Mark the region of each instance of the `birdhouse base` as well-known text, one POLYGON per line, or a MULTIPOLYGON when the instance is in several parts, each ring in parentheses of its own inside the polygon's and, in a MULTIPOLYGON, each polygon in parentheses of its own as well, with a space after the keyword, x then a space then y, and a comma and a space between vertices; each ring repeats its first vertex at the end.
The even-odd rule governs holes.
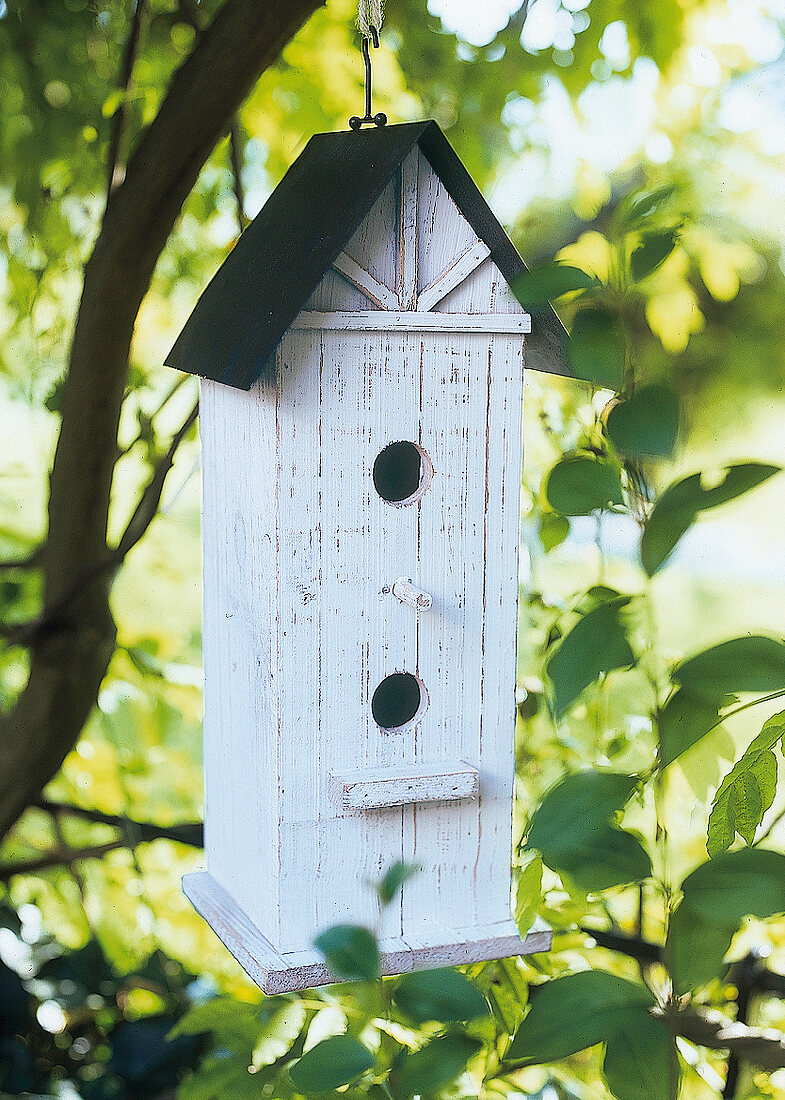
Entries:
MULTIPOLYGON (((320 954, 314 950, 279 953, 260 932, 228 893, 206 871, 187 874, 183 879, 183 892, 250 977, 267 995, 305 989, 335 982, 336 978, 325 965, 320 954)), ((386 975, 451 966, 549 951, 553 933, 544 922, 538 920, 524 938, 519 935, 515 923, 511 919, 484 928, 453 931, 446 942, 427 943, 401 937, 384 940, 380 943, 382 973, 386 975)))

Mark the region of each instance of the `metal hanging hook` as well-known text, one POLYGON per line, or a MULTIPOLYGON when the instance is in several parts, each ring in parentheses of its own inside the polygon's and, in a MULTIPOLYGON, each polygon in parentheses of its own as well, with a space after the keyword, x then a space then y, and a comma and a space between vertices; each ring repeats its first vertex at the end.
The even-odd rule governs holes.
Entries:
POLYGON ((370 44, 372 39, 374 47, 378 49, 380 45, 378 29, 374 26, 370 25, 371 38, 363 34, 361 47, 365 66, 365 115, 362 119, 358 116, 352 116, 349 120, 349 125, 352 130, 360 130, 363 125, 375 125, 379 127, 385 126, 388 120, 386 115, 380 112, 374 115, 372 111, 372 66, 370 52, 370 44))

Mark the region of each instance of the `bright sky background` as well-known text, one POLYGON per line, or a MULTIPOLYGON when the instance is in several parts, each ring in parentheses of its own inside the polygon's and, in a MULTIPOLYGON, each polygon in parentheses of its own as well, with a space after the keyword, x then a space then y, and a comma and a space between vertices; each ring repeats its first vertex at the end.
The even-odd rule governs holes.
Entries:
MULTIPOLYGON (((505 120, 521 153, 499 180, 491 198, 502 220, 510 221, 529 201, 541 195, 566 196, 574 193, 578 179, 595 172, 599 181, 635 160, 667 163, 689 117, 715 102, 717 122, 731 134, 743 135, 757 152, 771 158, 785 157, 785 62, 781 60, 785 43, 777 21, 785 19, 785 0, 727 0, 694 16, 693 39, 678 63, 675 77, 666 88, 654 63, 639 58, 630 74, 620 75, 629 64, 626 28, 621 20, 608 26, 600 45, 606 68, 603 78, 588 88, 575 108, 557 80, 547 83, 539 110, 527 99, 512 100, 505 110, 505 120), (749 68, 760 67, 748 77, 731 76, 739 47, 747 54, 749 68)), ((568 52, 583 19, 588 21, 587 0, 532 0, 521 41, 531 52, 554 47, 568 52)), ((520 5, 520 0, 429 0, 429 8, 449 29, 476 46, 489 42, 520 5)), ((785 183, 772 176, 765 185, 771 197, 785 203, 785 183)))

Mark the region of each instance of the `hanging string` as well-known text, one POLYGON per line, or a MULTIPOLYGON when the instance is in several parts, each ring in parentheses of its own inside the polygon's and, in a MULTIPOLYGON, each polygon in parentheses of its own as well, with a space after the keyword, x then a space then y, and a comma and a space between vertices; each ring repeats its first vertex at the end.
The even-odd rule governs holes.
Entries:
POLYGON ((384 14, 384 0, 359 0, 358 9, 357 26, 364 38, 372 38, 372 27, 378 32, 382 26, 384 14))

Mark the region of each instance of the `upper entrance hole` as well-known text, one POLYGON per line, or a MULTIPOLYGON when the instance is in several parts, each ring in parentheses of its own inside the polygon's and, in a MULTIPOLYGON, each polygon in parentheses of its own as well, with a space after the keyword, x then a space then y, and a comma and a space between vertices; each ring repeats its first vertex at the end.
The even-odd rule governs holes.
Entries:
POLYGON ((380 497, 391 504, 402 506, 414 503, 422 497, 429 485, 434 473, 433 466, 426 452, 417 444, 407 441, 399 441, 388 444, 378 455, 373 465, 373 479, 375 487, 380 497))

